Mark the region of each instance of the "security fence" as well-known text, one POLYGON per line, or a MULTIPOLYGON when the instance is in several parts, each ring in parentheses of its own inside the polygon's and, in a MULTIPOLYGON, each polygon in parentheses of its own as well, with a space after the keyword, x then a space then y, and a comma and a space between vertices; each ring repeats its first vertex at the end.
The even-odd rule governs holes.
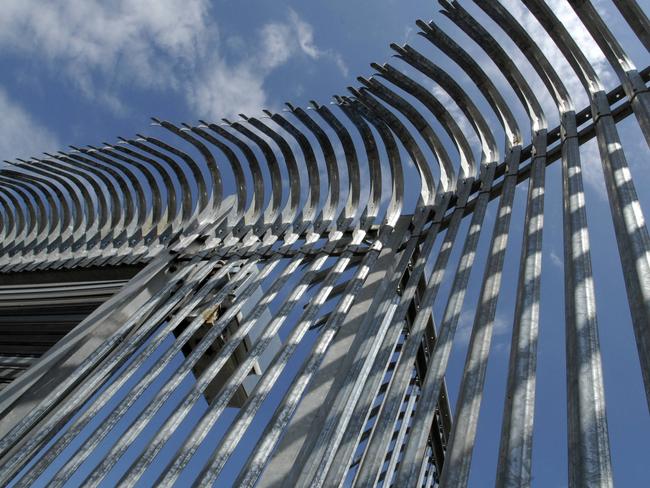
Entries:
MULTIPOLYGON (((611 65, 620 85, 609 92, 573 37, 543 0, 522 0, 580 80, 583 92, 568 86, 526 28, 498 2, 474 2, 502 31, 493 34, 458 3, 442 1, 442 14, 475 42, 469 50, 432 22, 417 21, 420 37, 446 55, 445 64, 410 45, 391 45, 396 60, 371 66, 376 72, 326 106, 313 101, 307 110, 287 103, 287 110, 239 120, 180 126, 154 118, 158 133, 7 163, 0 172, 0 263, 4 279, 0 289, 0 481, 7 486, 113 485, 360 486, 467 486, 509 240, 515 231, 521 236, 515 305, 509 316, 512 334, 496 476, 496 486, 530 486, 535 407, 546 167, 561 161, 564 292, 565 339, 569 486, 613 486, 581 150, 591 138, 597 141, 647 399, 650 388, 650 240, 626 154, 616 125, 633 113, 646 143, 650 142, 649 67, 637 72, 621 44, 588 0, 569 2, 611 65), (452 409, 445 384, 448 365, 461 315, 471 309, 473 321, 458 393, 452 409), (480 47, 509 84, 510 96, 473 54, 480 47), (518 184, 527 185, 523 223, 510 225, 518 184), (536 73, 553 100, 555 113, 546 113, 528 70, 536 73), (471 283, 477 284, 476 304, 466 304, 471 283), (515 62, 511 40, 530 66, 515 62), (462 81, 443 67, 448 65, 467 74, 462 81), (588 99, 589 106, 576 108, 571 97, 588 99), (487 236, 486 252, 478 252, 481 235, 487 236), (453 100, 467 125, 445 100, 453 100), (437 300, 444 312, 433 320, 437 300), (524 128, 516 112, 528 117, 524 128)), ((613 1, 646 50, 650 48, 649 21, 635 1, 613 1)))

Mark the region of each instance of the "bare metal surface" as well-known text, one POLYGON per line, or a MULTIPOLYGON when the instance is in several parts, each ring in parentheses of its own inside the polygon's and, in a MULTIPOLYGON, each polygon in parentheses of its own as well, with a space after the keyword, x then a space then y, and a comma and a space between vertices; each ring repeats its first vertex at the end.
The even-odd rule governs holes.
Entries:
MULTIPOLYGON (((419 44, 391 45, 395 56, 327 104, 312 101, 305 109, 288 103, 283 113, 182 125, 154 118, 152 133, 5 164, 0 170, 0 269, 7 282, 0 287, 0 317, 20 317, 21 306, 46 319, 48 307, 75 304, 83 294, 101 304, 42 356, 0 355, 0 484, 61 486, 111 483, 132 487, 156 478, 156 486, 200 485, 281 486, 467 486, 476 439, 517 185, 528 184, 514 311, 510 310, 512 335, 496 482, 501 487, 531 486, 535 408, 546 165, 561 160, 569 486, 612 487, 613 481, 594 283, 580 148, 589 139, 597 139, 647 398, 650 403, 650 239, 626 155, 616 123, 631 114, 647 142, 650 138, 649 68, 637 69, 607 23, 589 1, 568 1, 604 54, 621 84, 606 94, 597 71, 545 1, 522 0, 582 82, 590 106, 575 108, 572 93, 528 30, 499 2, 473 2, 494 22, 488 27, 457 1, 440 1, 445 22, 417 20, 419 44), (458 398, 450 406, 445 380, 459 322, 473 283, 480 283, 458 398), (551 97, 560 125, 549 129, 539 98, 551 97), (498 197, 494 227, 482 229, 491 201, 498 197), (440 318, 432 312, 446 281, 450 286, 440 318), (526 69, 534 70, 548 93, 533 92, 526 69), (506 94, 489 73, 497 68, 515 96, 506 94), (488 241, 486 259, 477 260, 481 230, 488 241), (514 114, 526 114, 529 127, 521 129, 514 114), (119 268, 138 275, 114 279, 119 268), (233 188, 221 182, 225 173, 232 175, 233 188), (452 63, 465 77, 445 70, 452 63), (515 44, 499 43, 503 33, 515 44)), ((637 2, 614 1, 618 13, 647 49, 649 22, 637 2)), ((30 326, 33 342, 44 329, 30 326)))

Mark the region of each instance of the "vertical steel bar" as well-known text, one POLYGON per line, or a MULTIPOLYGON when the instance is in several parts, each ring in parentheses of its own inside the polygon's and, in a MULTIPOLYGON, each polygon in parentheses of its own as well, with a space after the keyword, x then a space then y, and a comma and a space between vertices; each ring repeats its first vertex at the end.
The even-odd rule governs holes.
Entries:
POLYGON ((534 417, 537 343, 539 319, 539 304, 541 277, 543 216, 546 142, 546 130, 539 130, 534 133, 534 151, 527 201, 517 293, 505 403, 496 483, 497 487, 526 486, 530 484, 533 424, 534 417))
POLYGON ((508 238, 520 156, 522 146, 514 146, 507 155, 507 171, 497 213, 477 307, 457 402, 456 412, 441 478, 441 485, 461 488, 467 485, 472 454, 475 439, 483 387, 498 298, 501 285, 502 272, 508 238))
MULTIPOLYGON (((397 477, 397 485, 402 486, 413 486, 417 482, 418 468, 423 461, 424 452, 433 422, 436 404, 441 391, 444 376, 451 350, 456 329, 474 261, 481 229, 489 200, 489 192, 494 176, 495 165, 482 168, 481 181, 481 189, 478 202, 474 210, 460 259, 458 263, 450 293, 443 316, 438 337, 430 356, 426 374, 423 380, 420 399, 418 403, 411 431, 397 477)), ((422 308, 417 316, 429 313, 428 308, 422 308)), ((365 484, 373 484, 370 478, 373 474, 371 469, 365 484)), ((385 445, 379 453, 385 452, 385 445)))

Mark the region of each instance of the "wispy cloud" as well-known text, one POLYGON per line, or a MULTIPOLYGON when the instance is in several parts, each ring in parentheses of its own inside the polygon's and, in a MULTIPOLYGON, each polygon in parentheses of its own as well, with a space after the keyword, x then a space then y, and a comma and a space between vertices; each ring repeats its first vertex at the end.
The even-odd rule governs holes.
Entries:
MULTIPOLYGON (((574 102, 579 108, 588 103, 587 97, 582 85, 572 69, 551 38, 535 18, 518 0, 508 0, 503 3, 533 38, 556 70, 574 98, 574 102)), ((613 83, 613 73, 604 55, 594 40, 566 0, 549 0, 547 3, 571 35, 600 76, 605 85, 613 83)))
POLYGON ((268 103, 264 83, 267 76, 293 56, 301 54, 311 59, 329 59, 347 76, 347 67, 339 53, 317 47, 313 27, 292 10, 288 11, 285 21, 265 24, 249 44, 252 48, 239 51, 236 61, 227 60, 223 50, 233 46, 221 42, 217 22, 207 0, 71 0, 64 2, 39 2, 35 0, 8 0, 3 3, 3 14, 0 18, 0 48, 29 55, 40 60, 73 84, 82 95, 105 106, 118 115, 127 112, 121 96, 125 87, 174 91, 185 97, 188 104, 199 116, 228 117, 241 112, 257 112, 268 103))
MULTIPOLYGON (((472 331, 473 324, 475 316, 475 309, 467 309, 462 311, 460 316, 457 330, 455 340, 458 346, 462 347, 466 347, 469 343, 472 331)), ((510 329, 509 324, 511 323, 504 317, 497 314, 494 320, 493 329, 493 336, 498 342, 498 338, 508 333, 510 329)), ((500 344, 495 344, 496 350, 501 351, 502 348, 496 346, 500 344)))
POLYGON ((222 117, 233 117, 240 113, 255 114, 268 105, 267 95, 263 86, 264 79, 252 64, 243 63, 232 66, 225 63, 222 59, 215 57, 207 68, 203 70, 192 82, 185 85, 185 95, 191 108, 198 114, 216 120, 222 117))
POLYGON ((305 54, 313 59, 328 58, 333 61, 343 75, 347 77, 349 73, 348 68, 341 54, 329 49, 324 50, 317 47, 314 41, 314 31, 312 26, 308 23, 301 19, 295 11, 290 10, 289 15, 289 21, 295 32, 297 41, 301 51, 305 54))
POLYGON ((480 148, 480 141, 474 129, 463 112, 453 100, 449 94, 443 89, 439 85, 431 84, 431 92, 438 100, 449 112, 460 128, 467 139, 471 147, 476 148, 480 148))
POLYGON ((62 73, 79 88, 84 95, 91 97, 96 95, 114 107, 118 107, 114 94, 107 95, 114 84, 134 83, 142 87, 167 87, 178 83, 177 65, 193 66, 217 33, 215 28, 208 23, 208 3, 204 0, 120 0, 109 1, 89 0, 72 0, 64 2, 39 2, 35 0, 8 0, 3 3, 3 14, 0 18, 0 45, 3 49, 23 52, 44 61, 54 70, 62 73))
MULTIPOLYGON (((588 105, 588 97, 580 81, 549 35, 519 0, 503 0, 504 4, 536 42, 556 70, 572 97, 577 110, 588 105)), ((566 0, 549 0, 548 4, 579 46, 600 77, 601 81, 607 88, 616 83, 616 78, 604 55, 594 40, 566 0)), ((606 194, 597 146, 592 142, 581 146, 581 157, 584 181, 594 189, 600 198, 606 199, 606 194)), ((557 111, 549 96, 541 96, 543 107, 553 119, 557 111)), ((533 88, 537 94, 545 94, 546 90, 539 79, 535 77, 533 83, 533 88)))
POLYGON ((607 201, 607 192, 604 179, 599 149, 596 141, 593 139, 581 145, 580 149, 583 177, 585 184, 590 186, 594 190, 596 195, 603 201, 607 201))
POLYGON ((551 250, 550 254, 550 258, 553 265, 559 268, 563 268, 563 260, 558 254, 555 250, 551 250))
POLYGON ((0 161, 6 159, 10 160, 16 157, 30 157, 44 151, 54 151, 60 146, 54 135, 36 121, 21 107, 10 99, 6 92, 0 87, 0 122, 0 161))
POLYGON ((328 59, 335 64, 343 76, 348 76, 349 71, 341 54, 329 49, 322 49, 317 46, 314 40, 314 29, 310 23, 304 21, 294 10, 289 9, 289 14, 286 22, 274 22, 266 25, 262 30, 266 57, 272 61, 285 61, 296 52, 300 52, 312 59, 328 59))
POLYGON ((343 74, 347 75, 347 67, 339 55, 330 50, 323 50, 315 45, 313 27, 302 19, 295 11, 289 10, 287 22, 269 22, 260 29, 256 46, 247 54, 243 53, 238 62, 230 65, 220 55, 215 55, 206 62, 206 68, 201 71, 195 79, 185 85, 187 98, 192 108, 201 115, 214 118, 235 116, 240 113, 255 114, 263 108, 271 108, 264 86, 264 81, 272 71, 288 62, 293 56, 303 55, 314 60, 328 58, 335 63, 343 74))

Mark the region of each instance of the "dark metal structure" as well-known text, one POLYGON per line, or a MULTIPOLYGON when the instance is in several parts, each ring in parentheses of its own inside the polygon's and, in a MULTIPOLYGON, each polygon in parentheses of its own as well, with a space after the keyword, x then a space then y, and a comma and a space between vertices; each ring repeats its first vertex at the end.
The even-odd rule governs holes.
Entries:
MULTIPOLYGON (((498 2, 474 2, 516 45, 555 101, 559 126, 550 128, 538 96, 508 50, 458 2, 442 1, 443 13, 488 55, 517 96, 511 102, 469 52, 433 22, 417 21, 420 35, 447 56, 474 86, 465 86, 414 47, 393 45, 395 63, 372 66, 376 73, 327 106, 312 101, 308 111, 288 104, 285 112, 192 126, 154 119, 160 133, 7 163, 0 172, 0 384, 0 481, 2 485, 143 485, 330 486, 467 486, 517 184, 528 185, 508 376, 496 483, 498 487, 530 486, 546 166, 560 160, 562 180, 570 486, 613 486, 581 165, 580 144, 597 139, 648 401, 650 389, 650 239, 616 124, 633 113, 647 142, 650 138, 649 67, 639 72, 590 2, 568 1, 613 67, 621 85, 606 93, 598 73, 551 9, 542 0, 522 0, 578 76, 590 105, 576 109, 564 81, 524 27, 498 2), (459 395, 452 416, 445 385, 446 370, 473 268, 481 284, 459 395), (461 110, 471 126, 462 129, 453 111, 417 79, 435 82, 461 110), (476 259, 480 233, 489 233, 489 250, 483 263, 476 259), (494 227, 482 225, 490 202, 499 199, 494 227), (446 304, 441 320, 435 325, 431 310, 437 299, 446 304), (530 123, 522 128, 512 112, 523 109, 530 123), (448 296, 439 296, 445 274, 452 277, 448 296), (461 250, 455 269, 449 263, 453 248, 461 250)), ((615 1, 615 5, 645 48, 650 48, 649 21, 635 1, 615 1)))

